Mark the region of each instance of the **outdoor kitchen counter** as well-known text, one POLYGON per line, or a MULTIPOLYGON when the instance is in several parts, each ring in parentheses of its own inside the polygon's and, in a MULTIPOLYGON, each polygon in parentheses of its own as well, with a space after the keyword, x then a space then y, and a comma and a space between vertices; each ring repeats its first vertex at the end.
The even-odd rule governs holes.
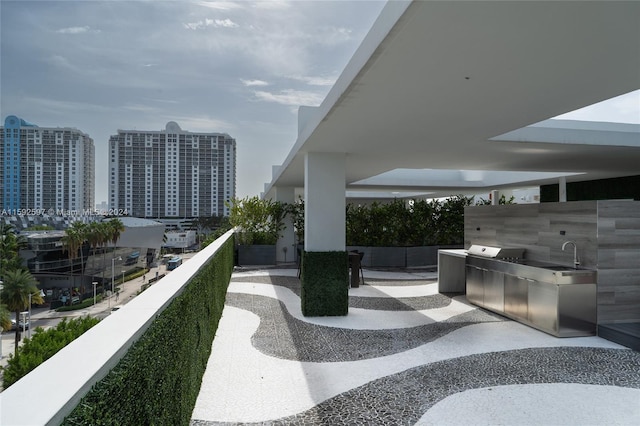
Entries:
POLYGON ((588 284, 596 282, 597 271, 591 269, 579 268, 563 265, 545 262, 522 259, 511 261, 505 261, 497 259, 475 257, 470 255, 466 263, 482 268, 487 268, 495 271, 528 279, 556 284, 588 284))
POLYGON ((467 251, 463 249, 440 249, 438 252, 438 291, 441 293, 464 293, 466 286, 465 266, 466 262, 467 251))
POLYGON ((509 261, 468 255, 466 259, 466 287, 467 299, 472 303, 559 337, 566 337, 594 335, 596 328, 596 293, 597 271, 537 261, 523 260, 509 261))

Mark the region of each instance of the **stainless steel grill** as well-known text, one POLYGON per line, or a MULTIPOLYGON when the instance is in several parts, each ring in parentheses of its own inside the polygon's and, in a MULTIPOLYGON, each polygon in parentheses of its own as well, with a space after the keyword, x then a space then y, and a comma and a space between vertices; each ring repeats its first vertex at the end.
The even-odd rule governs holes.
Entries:
POLYGON ((471 245, 467 252, 469 255, 473 255, 486 258, 490 258, 510 260, 514 260, 521 259, 524 253, 524 248, 516 248, 496 247, 480 245, 471 245))

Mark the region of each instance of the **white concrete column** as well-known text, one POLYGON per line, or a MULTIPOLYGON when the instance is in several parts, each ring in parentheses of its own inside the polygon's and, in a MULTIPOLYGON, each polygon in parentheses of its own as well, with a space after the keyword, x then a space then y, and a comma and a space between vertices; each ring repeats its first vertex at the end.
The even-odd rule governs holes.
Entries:
MULTIPOLYGON (((295 235, 293 223, 293 219, 290 214, 284 217, 284 224, 285 226, 281 233, 281 236, 276 244, 276 262, 294 262, 296 258, 295 247, 295 235)), ((284 203, 293 204, 295 200, 295 187, 275 187, 273 191, 274 195, 274 200, 284 203)))
POLYGON ((345 193, 346 167, 345 154, 335 153, 316 153, 312 152, 305 155, 305 233, 304 250, 317 252, 338 251, 346 251, 346 208, 345 193))
POLYGON ((567 200, 566 179, 564 176, 559 178, 559 202, 566 202, 567 200))
POLYGON ((499 202, 500 194, 498 190, 492 190, 491 193, 491 205, 499 205, 499 202))

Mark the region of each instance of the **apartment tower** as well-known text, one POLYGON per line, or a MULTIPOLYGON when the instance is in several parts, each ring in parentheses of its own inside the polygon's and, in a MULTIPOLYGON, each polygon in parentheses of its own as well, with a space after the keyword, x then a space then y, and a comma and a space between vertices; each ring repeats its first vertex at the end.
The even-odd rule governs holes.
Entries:
POLYGON ((0 132, 0 196, 3 210, 10 214, 39 214, 47 212, 83 211, 94 208, 95 186, 94 141, 88 135, 75 128, 61 128, 39 127, 15 116, 7 116, 0 132))
POLYGON ((176 122, 168 122, 164 131, 117 130, 119 134, 110 136, 109 145, 109 199, 110 207, 138 217, 155 218, 218 216, 228 215, 228 208, 224 203, 235 198, 236 178, 236 141, 227 134, 219 133, 194 133, 182 130, 176 122))

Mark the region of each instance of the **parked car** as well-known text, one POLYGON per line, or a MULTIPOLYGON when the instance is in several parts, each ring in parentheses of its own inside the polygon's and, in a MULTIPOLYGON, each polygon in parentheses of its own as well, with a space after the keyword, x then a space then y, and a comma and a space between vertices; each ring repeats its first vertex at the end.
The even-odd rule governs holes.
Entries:
MULTIPOLYGON (((23 327, 25 329, 29 329, 30 325, 30 321, 28 319, 24 321, 22 320, 19 321, 19 327, 22 331, 23 327)), ((16 328, 16 323, 15 319, 11 319, 11 330, 15 330, 16 328)))

